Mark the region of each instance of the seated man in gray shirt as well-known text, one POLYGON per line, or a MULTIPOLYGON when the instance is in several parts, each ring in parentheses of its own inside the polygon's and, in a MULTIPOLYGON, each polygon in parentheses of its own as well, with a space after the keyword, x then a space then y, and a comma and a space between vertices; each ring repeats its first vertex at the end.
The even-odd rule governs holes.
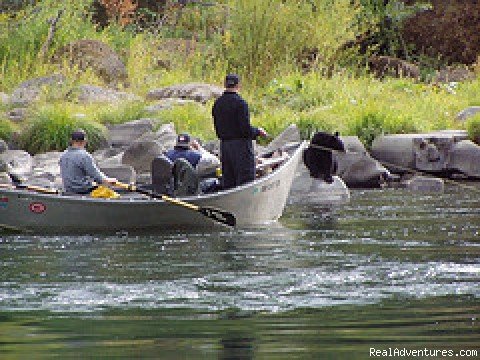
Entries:
POLYGON ((118 180, 114 178, 109 178, 99 170, 95 163, 93 158, 85 149, 87 142, 87 137, 84 130, 80 129, 74 131, 71 136, 71 146, 67 148, 61 156, 59 162, 61 175, 65 192, 79 194, 88 194, 97 187, 95 184, 115 184, 118 180))

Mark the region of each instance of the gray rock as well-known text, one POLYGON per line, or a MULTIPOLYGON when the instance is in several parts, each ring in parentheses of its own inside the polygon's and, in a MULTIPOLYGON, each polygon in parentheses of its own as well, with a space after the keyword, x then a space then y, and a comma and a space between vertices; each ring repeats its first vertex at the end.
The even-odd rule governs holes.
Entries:
POLYGON ((100 166, 100 170, 109 177, 115 178, 121 182, 129 184, 136 182, 136 173, 132 166, 126 165, 118 165, 116 166, 100 166))
POLYGON ((441 83, 460 82, 469 80, 473 80, 476 78, 476 74, 468 69, 467 67, 447 67, 437 72, 432 80, 435 83, 441 83))
POLYGON ((74 90, 70 96, 71 100, 84 104, 95 103, 116 103, 124 101, 141 101, 140 97, 134 94, 120 91, 113 90, 108 88, 104 88, 99 86, 85 84, 81 85, 74 90))
POLYGON ((458 113, 456 117, 458 119, 456 120, 464 121, 468 119, 470 117, 480 112, 480 106, 472 106, 465 109, 458 113))
POLYGON ((464 131, 440 131, 424 134, 403 134, 379 136, 373 141, 371 150, 372 156, 380 161, 392 171, 399 173, 403 173, 409 170, 416 170, 436 172, 444 172, 448 170, 449 151, 455 143, 468 138, 468 134, 464 131))
POLYGON ((171 98, 167 98, 161 100, 154 104, 145 107, 145 111, 150 112, 156 112, 171 108, 175 106, 182 106, 188 104, 194 103, 194 101, 192 100, 181 99, 171 98))
POLYGON ((8 146, 6 142, 2 139, 0 139, 0 154, 8 150, 8 146))
POLYGON ((9 104, 10 100, 10 96, 7 94, 3 92, 0 92, 0 104, 7 105, 9 104))
POLYGON ((91 69, 101 78, 107 83, 115 86, 121 83, 128 86, 128 75, 126 67, 116 52, 107 44, 97 40, 84 39, 74 41, 57 50, 51 60, 62 65, 66 63, 70 66, 83 71, 91 69))
POLYGON ((43 153, 33 156, 32 174, 40 178, 47 177, 50 181, 54 181, 56 177, 60 176, 59 160, 63 152, 53 151, 51 152, 43 153))
POLYGON ((35 78, 22 82, 13 92, 10 98, 10 103, 16 105, 28 105, 39 100, 41 95, 45 88, 47 88, 55 90, 55 86, 56 87, 62 86, 65 82, 65 77, 62 75, 57 74, 49 76, 35 78))
POLYGON ((101 159, 97 161, 98 165, 104 167, 113 167, 118 166, 122 164, 123 154, 124 156, 124 151, 121 151, 121 152, 113 156, 107 158, 101 159))
POLYGON ((92 153, 92 155, 97 162, 101 162, 108 159, 109 158, 116 156, 124 151, 120 148, 116 148, 110 147, 109 148, 101 149, 96 151, 92 153))
POLYGON ((12 172, 18 175, 25 175, 31 173, 33 166, 33 160, 30 154, 24 151, 20 150, 8 150, 0 154, 0 161, 7 163, 10 167, 12 172))
POLYGON ((264 154, 281 148, 285 145, 289 143, 296 142, 300 142, 300 133, 297 126, 295 124, 291 124, 280 134, 273 140, 272 140, 264 150, 264 154))
POLYGON ((357 136, 341 136, 340 138, 344 144, 345 150, 348 152, 353 152, 363 154, 367 154, 367 151, 364 145, 357 136))
POLYGON ((469 140, 464 140, 455 143, 451 148, 449 152, 449 156, 448 169, 459 172, 469 177, 474 178, 480 178, 480 146, 476 144, 469 140))
POLYGON ((337 152, 336 156, 338 167, 337 173, 349 188, 376 188, 382 186, 389 177, 390 175, 389 171, 376 160, 374 159, 367 153, 345 152, 347 153, 337 152))
POLYGON ((122 164, 129 165, 133 167, 137 173, 142 173, 149 172, 151 168, 151 163, 154 158, 162 154, 166 149, 157 142, 152 140, 140 140, 131 144, 126 150, 122 157, 122 164))
POLYGON ((26 119, 28 113, 28 109, 23 107, 21 108, 15 108, 8 111, 6 113, 7 118, 13 122, 20 122, 26 119))
POLYGON ((122 124, 111 126, 109 130, 109 134, 111 145, 115 147, 120 147, 127 146, 139 138, 146 133, 153 131, 155 119, 140 119, 138 120, 132 121, 122 124))
POLYGON ((389 171, 376 160, 372 158, 365 148, 363 144, 357 136, 342 136, 340 137, 344 144, 346 153, 338 152, 334 152, 334 158, 337 162, 338 166, 337 173, 340 178, 345 182, 348 187, 371 188, 376 188, 382 185, 390 176, 389 171))
POLYGON ((444 182, 442 179, 422 176, 414 176, 414 177, 406 181, 406 189, 417 192, 444 192, 444 182))
POLYGON ((157 89, 150 90, 147 95, 147 99, 152 100, 157 100, 169 98, 173 98, 188 99, 204 103, 212 99, 218 98, 222 94, 224 89, 220 87, 213 85, 201 83, 190 83, 186 84, 176 85, 157 89))

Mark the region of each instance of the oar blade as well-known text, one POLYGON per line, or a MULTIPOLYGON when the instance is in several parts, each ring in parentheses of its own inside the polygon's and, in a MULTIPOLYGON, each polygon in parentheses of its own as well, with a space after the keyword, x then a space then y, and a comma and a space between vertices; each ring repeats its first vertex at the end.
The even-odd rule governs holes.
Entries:
POLYGON ((222 210, 210 207, 201 207, 200 206, 199 211, 201 213, 205 216, 215 221, 222 223, 231 227, 235 227, 236 223, 236 219, 234 215, 232 213, 222 210))

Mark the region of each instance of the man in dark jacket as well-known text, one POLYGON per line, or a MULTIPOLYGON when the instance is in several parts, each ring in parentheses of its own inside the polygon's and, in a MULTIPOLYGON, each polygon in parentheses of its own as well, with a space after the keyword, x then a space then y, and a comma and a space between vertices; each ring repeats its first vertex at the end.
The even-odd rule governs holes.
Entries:
POLYGON ((174 148, 170 150, 168 150, 165 154, 170 160, 173 164, 178 158, 183 158, 187 160, 191 164, 193 168, 196 168, 202 156, 200 152, 192 148, 192 142, 190 136, 187 134, 180 134, 177 138, 177 142, 174 148))
POLYGON ((266 137, 268 133, 262 128, 258 128, 251 126, 248 106, 246 102, 238 93, 240 88, 238 75, 230 74, 225 77, 225 91, 215 102, 213 106, 212 112, 216 134, 221 141, 222 176, 223 188, 227 189, 244 184, 255 179, 255 160, 252 140, 259 136, 266 137))

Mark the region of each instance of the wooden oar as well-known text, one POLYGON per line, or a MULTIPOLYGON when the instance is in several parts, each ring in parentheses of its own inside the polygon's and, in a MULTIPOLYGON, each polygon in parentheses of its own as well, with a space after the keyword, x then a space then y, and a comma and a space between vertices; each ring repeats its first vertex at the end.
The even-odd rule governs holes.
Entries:
POLYGON ((236 225, 236 220, 235 216, 231 213, 223 210, 211 207, 204 207, 193 204, 173 198, 163 194, 156 194, 152 192, 145 190, 139 189, 135 186, 117 182, 114 186, 133 192, 135 192, 146 195, 152 198, 157 198, 176 205, 198 212, 207 217, 213 220, 226 225, 233 227, 236 225))

